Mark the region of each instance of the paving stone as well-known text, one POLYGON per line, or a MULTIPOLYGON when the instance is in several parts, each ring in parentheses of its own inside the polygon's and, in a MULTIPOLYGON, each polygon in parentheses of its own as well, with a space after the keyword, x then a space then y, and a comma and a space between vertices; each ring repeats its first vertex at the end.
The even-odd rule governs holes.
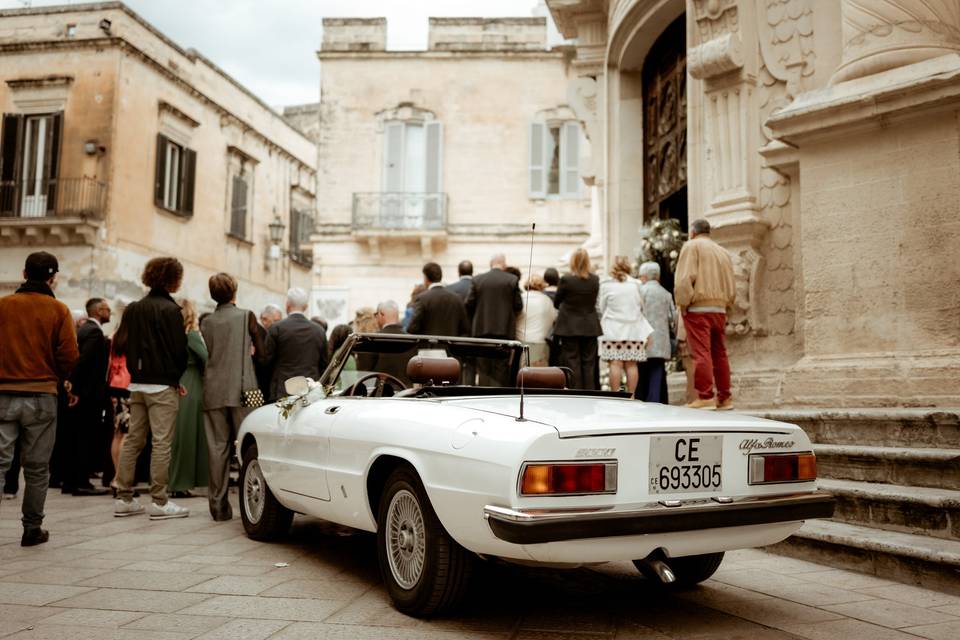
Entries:
POLYGON ((953 616, 960 617, 960 605, 946 605, 948 606, 936 607, 931 607, 933 610, 953 616))
POLYGON ((211 596, 204 594, 179 593, 175 592, 104 588, 93 590, 83 594, 57 602, 57 606, 61 607, 150 612, 161 613, 171 613, 201 603, 211 596))
POLYGON ((875 599, 875 597, 858 591, 841 589, 825 585, 813 583, 806 583, 787 587, 776 587, 765 590, 770 595, 794 602, 814 606, 864 601, 875 599))
POLYGON ((79 549, 110 550, 123 551, 138 548, 142 548, 148 545, 165 541, 173 538, 173 534, 153 534, 137 532, 138 533, 125 533, 96 537, 86 542, 74 546, 79 549))
POLYGON ((811 640, 837 640, 843 638, 862 640, 907 640, 915 637, 903 632, 875 625, 858 620, 844 619, 811 624, 790 625, 785 628, 797 636, 811 640))
POLYGON ((35 605, 40 606, 52 603, 90 591, 90 588, 71 586, 4 583, 0 583, 0 603, 9 604, 35 605))
POLYGON ((369 591, 338 610, 325 621, 329 623, 348 625, 366 625, 386 627, 413 627, 417 625, 416 620, 398 612, 388 600, 385 593, 380 589, 369 591))
POLYGON ((904 631, 932 640, 955 640, 960 637, 960 619, 953 621, 905 628, 904 631))
MULTIPOLYGON (((275 585, 265 590, 259 595, 275 597, 311 598, 337 600, 347 600, 355 598, 371 588, 367 583, 341 579, 317 580, 294 579, 285 581, 282 574, 275 574, 268 577, 279 581, 275 585)), ((206 585, 198 585, 197 589, 206 585)))
POLYGON ((52 564, 46 561, 30 560, 17 560, 0 563, 0 578, 9 575, 17 574, 23 572, 50 566, 52 564))
MULTIPOLYGON (((256 577, 236 576, 220 576, 192 586, 187 591, 191 592, 230 595, 257 595, 288 580, 284 577, 274 576, 260 576, 256 577)), ((287 595, 293 597, 315 597, 313 596, 301 596, 286 593, 281 595, 287 595)), ((344 598, 328 598, 332 599, 346 599, 344 598)))
POLYGON ((698 638, 711 635, 721 631, 729 635, 738 634, 752 635, 762 630, 762 626, 751 621, 710 608, 697 606, 684 602, 682 608, 682 615, 678 615, 678 607, 669 600, 647 602, 632 611, 622 613, 618 621, 618 627, 638 625, 674 638, 698 638))
POLYGON ((203 564, 197 564, 196 573, 211 576, 221 575, 224 576, 255 576, 268 575, 273 573, 275 569, 272 563, 264 563, 259 565, 255 564, 244 565, 234 564, 215 564, 211 565, 203 564))
POLYGON ((137 619, 125 625, 123 629, 133 629, 157 631, 163 631, 189 634, 193 636, 218 628, 230 621, 228 617, 221 617, 173 614, 152 614, 137 619))
POLYGON ((131 560, 113 557, 106 557, 95 555, 57 564, 59 566, 85 568, 91 568, 108 570, 120 568, 131 563, 131 560))
POLYGON ((15 622, 23 622, 28 625, 50 617, 63 611, 63 609, 47 606, 38 606, 7 604, 0 604, 0 620, 15 622))
POLYGON ((830 611, 890 628, 900 628, 945 622, 956 621, 955 617, 928 609, 889 600, 872 600, 874 601, 823 606, 830 611))
MULTIPOLYGON (((306 621, 322 621, 335 611, 343 607, 344 602, 317 600, 282 598, 268 598, 252 596, 215 596, 202 603, 184 609, 179 612, 190 615, 202 615, 236 617, 248 617, 279 620, 306 621)), ((181 595, 202 595, 200 594, 177 594, 181 595)))
POLYGON ((44 619, 41 623, 64 626, 87 626, 115 628, 127 624, 144 616, 144 612, 118 611, 112 611, 96 609, 65 609, 55 615, 44 619))
MULTIPOLYGON (((275 635, 270 640, 448 640, 458 640, 462 638, 481 640, 508 640, 510 634, 477 632, 465 636, 458 633, 433 630, 426 626, 414 628, 386 628, 374 626, 361 626, 300 622, 289 625, 275 635)), ((577 635, 577 640, 593 640, 588 636, 581 635, 577 635)), ((603 640, 609 640, 610 636, 605 636, 603 640)))
POLYGON ((177 562, 175 561, 144 560, 137 562, 128 562, 123 565, 123 571, 163 572, 168 573, 194 573, 204 565, 177 562))
POLYGON ((800 579, 839 588, 859 590, 863 588, 889 586, 897 583, 857 572, 832 569, 818 572, 806 572, 796 577, 800 579))
POLYGON ((675 597, 698 603, 707 604, 711 602, 755 600, 769 599, 770 595, 711 580, 709 580, 691 589, 678 592, 675 597))
POLYGON ((612 634, 615 630, 615 623, 611 613, 593 610, 587 608, 573 611, 557 611, 552 609, 533 612, 522 616, 518 627, 522 630, 567 632, 597 634, 612 634))
POLYGON ((47 625, 39 625, 31 629, 21 631, 3 639, 6 640, 71 640, 188 640, 193 637, 188 634, 152 631, 113 629, 108 631, 102 627, 47 625))
POLYGON ((759 602, 727 601, 709 604, 709 606, 734 616, 779 629, 785 629, 787 625, 822 622, 841 618, 843 616, 822 609, 774 598, 759 602))
POLYGON ((117 570, 119 571, 108 572, 81 582, 80 586, 105 587, 123 589, 136 589, 166 591, 181 591, 207 580, 206 576, 190 574, 117 570))
POLYGON ((0 637, 6 637, 28 628, 31 624, 24 622, 19 622, 11 620, 7 620, 0 618, 0 637))
POLYGON ((68 567, 47 566, 31 570, 3 577, 4 582, 13 582, 58 585, 67 585, 74 584, 106 572, 106 569, 97 569, 68 567))
POLYGON ((249 619, 235 619, 222 626, 217 628, 198 637, 197 640, 266 640, 291 623, 287 621, 259 620, 249 619))
POLYGON ((960 607, 960 597, 903 584, 894 584, 886 586, 871 588, 858 589, 862 593, 919 607, 928 608, 952 605, 960 607))

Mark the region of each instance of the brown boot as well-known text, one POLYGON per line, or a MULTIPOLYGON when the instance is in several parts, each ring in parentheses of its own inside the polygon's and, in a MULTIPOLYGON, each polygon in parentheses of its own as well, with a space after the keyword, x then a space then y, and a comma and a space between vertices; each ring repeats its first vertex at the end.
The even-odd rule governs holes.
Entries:
POLYGON ((728 397, 728 398, 721 402, 718 401, 716 405, 716 411, 726 411, 733 410, 734 408, 732 397, 728 397))

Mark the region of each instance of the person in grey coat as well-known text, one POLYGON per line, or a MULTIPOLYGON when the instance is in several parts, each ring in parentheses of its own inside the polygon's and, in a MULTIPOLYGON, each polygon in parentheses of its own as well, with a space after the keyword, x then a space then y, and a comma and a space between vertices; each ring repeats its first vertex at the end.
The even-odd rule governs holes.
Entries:
POLYGON ((639 364, 639 380, 634 397, 642 401, 669 404, 665 363, 672 357, 671 332, 676 332, 678 318, 672 295, 659 283, 660 267, 657 262, 645 262, 639 267, 644 314, 654 330, 651 346, 647 350, 647 359, 639 364))
POLYGON ((308 306, 308 295, 303 289, 296 287, 288 290, 286 304, 287 318, 271 325, 267 332, 265 344, 265 358, 273 370, 270 388, 270 402, 286 396, 284 384, 287 379, 297 376, 303 376, 318 380, 328 364, 327 338, 324 329, 318 324, 307 318, 305 314, 308 306))
POLYGON ((209 353, 205 371, 203 392, 204 412, 204 430, 208 447, 209 474, 208 497, 210 513, 215 521, 232 519, 232 509, 228 497, 231 445, 236 439, 239 428, 250 409, 242 407, 243 392, 257 389, 257 380, 252 356, 263 349, 254 312, 236 307, 237 281, 227 273, 218 273, 209 279, 210 296, 218 303, 216 311, 203 319, 201 333, 209 353))

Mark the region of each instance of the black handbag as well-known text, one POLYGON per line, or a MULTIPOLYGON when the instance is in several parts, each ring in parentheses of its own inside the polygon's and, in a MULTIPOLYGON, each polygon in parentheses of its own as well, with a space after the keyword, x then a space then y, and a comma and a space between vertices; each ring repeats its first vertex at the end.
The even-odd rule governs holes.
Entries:
MULTIPOLYGON (((259 387, 248 388, 244 380, 244 373, 246 369, 241 360, 241 387, 242 391, 241 398, 241 406, 245 408, 259 408, 265 404, 265 400, 262 392, 259 387)), ((245 338, 241 337, 241 352, 244 358, 250 357, 244 348, 245 338)), ((241 336, 249 334, 249 330, 246 325, 242 331, 241 336)))

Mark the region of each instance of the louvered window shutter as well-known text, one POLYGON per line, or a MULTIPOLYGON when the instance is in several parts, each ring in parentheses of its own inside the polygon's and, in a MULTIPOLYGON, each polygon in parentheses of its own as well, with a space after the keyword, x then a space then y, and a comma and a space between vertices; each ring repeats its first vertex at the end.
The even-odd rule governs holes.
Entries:
POLYGON ((165 171, 167 140, 162 134, 157 134, 156 153, 155 182, 155 205, 159 207, 164 207, 165 171))
POLYGON ((425 206, 425 222, 428 227, 435 228, 442 225, 444 212, 442 206, 442 163, 443 159, 442 148, 443 141, 442 130, 442 123, 435 121, 425 123, 426 150, 425 192, 427 192, 425 206))
POLYGON ((579 159, 580 149, 580 122, 573 121, 564 123, 561 132, 561 196, 567 198, 577 198, 580 194, 579 159))
POLYGON ((195 174, 196 170, 196 152, 190 149, 184 147, 182 153, 181 159, 180 202, 180 212, 193 215, 194 207, 195 174))
POLYGON ((248 189, 246 180, 241 175, 234 175, 232 182, 231 217, 230 233, 238 237, 246 238, 247 201, 248 189))
POLYGON ((403 174, 404 138, 404 124, 400 122, 388 122, 385 127, 385 143, 383 177, 383 190, 389 192, 401 192, 404 188, 403 174))
POLYGON ((19 200, 17 188, 19 151, 23 128, 23 116, 19 114, 4 114, 0 136, 0 215, 14 215, 19 200))
POLYGON ((549 134, 544 123, 530 123, 529 134, 529 168, 528 172, 529 178, 528 184, 529 196, 533 198, 546 198, 546 138, 549 134))
POLYGON ((46 206, 48 213, 52 213, 56 211, 57 203, 57 191, 60 163, 60 155, 62 142, 63 120, 63 112, 56 112, 51 119, 51 126, 52 126, 49 156, 49 163, 46 206))

